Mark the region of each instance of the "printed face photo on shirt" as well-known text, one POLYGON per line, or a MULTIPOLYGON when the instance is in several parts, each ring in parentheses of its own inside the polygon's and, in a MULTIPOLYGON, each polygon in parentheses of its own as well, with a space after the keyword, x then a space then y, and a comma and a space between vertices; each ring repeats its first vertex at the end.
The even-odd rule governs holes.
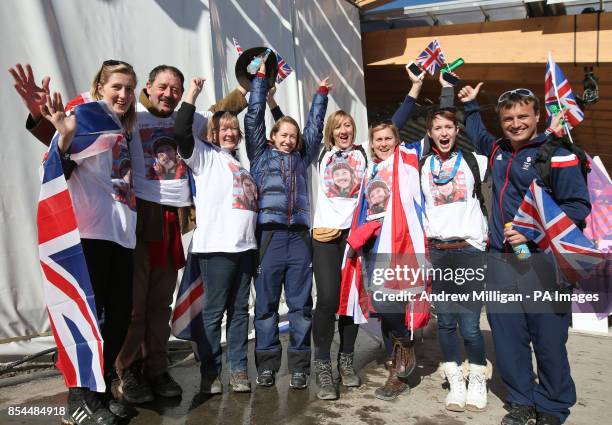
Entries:
POLYGON ((232 208, 237 209, 241 209, 256 212, 258 211, 258 205, 257 201, 258 197, 258 189, 254 179, 245 169, 232 162, 227 162, 233 176, 233 199, 232 208))
MULTIPOLYGON (((462 170, 458 170, 454 178, 450 181, 444 184, 437 184, 433 181, 433 177, 430 173, 429 180, 430 192, 435 206, 444 205, 459 202, 466 202, 466 196, 467 192, 465 180, 465 175, 462 170)), ((441 175, 442 177, 452 170, 446 170, 446 163, 444 169, 441 175)), ((452 167, 453 163, 448 164, 452 167)))
POLYGON ((127 205, 130 209, 135 210, 136 206, 136 201, 135 194, 132 187, 132 174, 131 161, 127 143, 124 138, 116 144, 112 150, 113 163, 111 173, 111 180, 113 187, 113 198, 118 201, 127 205))
POLYGON ((390 190, 388 184, 384 181, 380 179, 373 179, 368 184, 366 188, 366 198, 368 205, 368 216, 385 212, 387 207, 390 196, 390 190))
POLYGON ((150 129, 144 128, 140 130, 147 180, 162 180, 187 179, 187 168, 177 151, 177 146, 176 142, 173 138, 173 127, 165 128, 150 129))
POLYGON ((355 155, 351 155, 346 158, 332 154, 325 167, 324 178, 325 193, 328 198, 338 197, 345 198, 356 198, 358 194, 360 182, 363 176, 365 164, 355 155))

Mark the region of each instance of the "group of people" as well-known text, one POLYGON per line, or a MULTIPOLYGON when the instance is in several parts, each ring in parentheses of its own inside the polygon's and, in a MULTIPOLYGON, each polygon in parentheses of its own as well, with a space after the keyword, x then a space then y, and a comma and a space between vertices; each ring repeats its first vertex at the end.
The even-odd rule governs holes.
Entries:
MULTIPOLYGON (((116 370, 120 398, 132 405, 182 394, 182 389, 168 372, 167 346, 172 299, 179 270, 185 265, 181 235, 194 229, 189 260, 197 262, 203 282, 202 333, 195 338, 201 366, 201 393, 222 394, 221 322, 225 313, 229 386, 234 392, 251 392, 247 361, 250 286, 254 278, 257 386, 272 387, 281 364, 282 348, 279 336, 279 305, 283 288, 288 309, 289 335, 287 355, 291 389, 307 388, 311 366, 311 337, 314 344, 314 371, 320 400, 338 399, 339 394, 332 367, 331 349, 337 323, 340 340, 337 365, 341 384, 350 388, 362 385, 354 366, 354 352, 359 326, 350 315, 337 315, 345 285, 342 268, 348 259, 374 252, 386 234, 385 222, 413 219, 410 229, 415 254, 427 254, 435 268, 483 267, 485 249, 501 255, 488 263, 485 285, 510 293, 547 285, 541 280, 554 274, 550 263, 527 268, 511 255, 513 245, 527 243, 535 253, 538 247, 514 229, 503 226, 513 218, 528 187, 537 174, 524 161, 561 130, 560 118, 555 118, 546 134, 536 134, 540 108, 536 95, 522 88, 504 93, 496 106, 504 136, 497 140, 484 129, 476 99, 480 87, 463 87, 457 94, 465 109, 466 131, 476 152, 461 150, 457 144, 459 125, 452 86, 441 79, 440 107, 427 115, 427 135, 413 143, 400 143, 399 130, 408 122, 424 81, 408 70, 412 88, 390 120, 369 126, 369 153, 356 143, 356 124, 350 114, 338 109, 325 120, 331 83, 327 77, 318 83, 304 129, 276 105, 263 60, 249 90, 239 87, 205 112, 196 111, 195 103, 204 86, 204 78, 192 78, 183 100, 185 78, 178 68, 166 65, 155 66, 138 98, 134 92, 138 81, 131 64, 108 59, 96 73, 89 93, 64 107, 60 93, 50 93, 48 76, 37 86, 30 65, 11 67, 16 89, 30 112, 25 127, 48 146, 55 132, 74 207, 103 336, 106 395, 83 388, 69 388, 65 424, 113 424, 133 414, 133 407, 114 398, 110 388, 116 370), (124 136, 121 145, 85 159, 71 160, 69 153, 77 122, 71 110, 86 101, 103 101, 122 123, 124 136), (481 184, 489 173, 493 179, 492 210, 488 225, 481 184), (412 156, 419 163, 413 182, 398 170, 412 156), (314 165, 316 208, 311 216, 309 166, 314 165), (244 136, 250 169, 241 165, 237 150, 244 136), (364 202, 367 217, 361 226, 355 226, 356 209, 364 202), (266 103, 276 122, 267 134, 265 125, 266 103), (243 134, 237 116, 246 107, 243 134), (311 297, 313 274, 316 287, 316 309, 311 297), (110 182, 122 177, 122 193, 110 182), (128 202, 124 193, 134 193, 136 204, 128 202), (131 168, 117 173, 127 159, 131 168)), ((508 390, 509 413, 502 418, 502 425, 552 425, 564 422, 576 398, 565 347, 570 312, 533 313, 519 307, 512 315, 486 307, 495 345, 497 369, 508 390), (538 384, 534 381, 530 343, 534 349, 538 365, 538 384)), ((450 411, 483 410, 488 402, 486 382, 491 373, 480 328, 481 302, 435 302, 442 371, 450 386, 445 405, 450 411), (462 334, 467 360, 462 362, 456 329, 462 334)), ((379 399, 392 400, 409 389, 406 378, 415 370, 414 329, 426 325, 409 301, 383 304, 371 298, 369 305, 380 321, 386 353, 387 381, 374 392, 379 399)), ((588 215, 590 207, 586 186, 575 163, 570 161, 552 169, 552 196, 576 224, 588 215)), ((458 289, 452 282, 433 281, 433 293, 458 289)), ((554 155, 571 155, 561 149, 554 155)))

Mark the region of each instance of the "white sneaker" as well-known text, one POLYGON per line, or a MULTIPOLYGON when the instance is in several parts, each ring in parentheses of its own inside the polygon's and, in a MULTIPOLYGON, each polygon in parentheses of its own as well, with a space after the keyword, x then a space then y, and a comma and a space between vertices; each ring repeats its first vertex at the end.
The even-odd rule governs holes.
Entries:
POLYGON ((487 388, 486 384, 487 374, 487 370, 486 366, 470 364, 466 402, 466 409, 470 411, 481 411, 485 409, 487 404, 487 388))
POLYGON ((466 386, 462 368, 454 362, 446 362, 441 365, 443 375, 447 380, 450 386, 450 390, 445 400, 445 406, 447 410, 461 412, 465 410, 466 404, 466 386))

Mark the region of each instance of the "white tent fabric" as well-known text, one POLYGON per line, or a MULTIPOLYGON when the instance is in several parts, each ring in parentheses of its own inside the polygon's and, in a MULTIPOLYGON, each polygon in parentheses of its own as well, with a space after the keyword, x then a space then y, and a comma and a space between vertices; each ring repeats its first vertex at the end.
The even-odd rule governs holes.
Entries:
MULTIPOLYGON (((304 124, 312 95, 319 79, 329 75, 336 86, 331 94, 328 112, 341 108, 352 114, 356 121, 358 140, 366 140, 367 122, 358 9, 343 0, 9 0, 0 2, 0 37, 4 40, 0 66, 5 70, 17 63, 31 63, 38 81, 46 74, 51 75, 51 90, 60 90, 65 100, 88 89, 92 78, 102 61, 113 58, 131 62, 139 77, 138 91, 143 87, 150 69, 162 63, 178 66, 188 79, 194 75, 208 78, 197 106, 206 109, 236 86, 234 67, 237 56, 231 39, 236 36, 244 49, 265 44, 278 51, 295 71, 279 87, 276 98, 284 113, 304 124)), ((7 72, 1 80, 0 100, 3 106, 2 128, 5 135, 0 148, 3 170, 0 184, 2 221, 0 225, 0 356, 28 354, 52 346, 43 296, 41 274, 37 254, 35 217, 39 186, 39 169, 44 147, 25 130, 26 111, 12 85, 12 78, 7 72)))

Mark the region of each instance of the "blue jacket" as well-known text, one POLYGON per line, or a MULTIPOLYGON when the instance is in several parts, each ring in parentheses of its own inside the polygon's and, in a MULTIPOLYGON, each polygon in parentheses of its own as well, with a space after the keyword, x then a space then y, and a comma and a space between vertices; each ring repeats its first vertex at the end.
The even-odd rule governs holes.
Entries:
MULTIPOLYGON (((491 248, 505 251, 503 231, 505 223, 512 221, 534 177, 542 187, 542 182, 533 165, 540 146, 547 141, 546 134, 539 134, 533 140, 514 151, 509 141, 502 139, 497 139, 486 130, 480 115, 480 108, 476 100, 465 103, 466 134, 478 153, 489 156, 493 189, 492 206, 492 214, 489 222, 490 238, 489 243, 491 248)), ((590 212, 590 204, 587 186, 578 165, 567 165, 560 167, 552 167, 551 172, 551 196, 564 212, 576 223, 585 219, 590 212)), ((559 156, 570 155, 570 151, 560 147, 554 154, 559 156)))
POLYGON ((267 84, 265 78, 257 77, 253 80, 247 113, 244 120, 247 154, 250 161, 250 171, 257 183, 259 190, 259 206, 258 225, 279 224, 289 226, 303 226, 310 227, 310 218, 308 168, 316 157, 323 135, 323 129, 328 100, 327 95, 316 93, 313 99, 307 122, 302 135, 305 144, 301 152, 284 153, 275 149, 269 144, 266 136, 265 117, 267 84))

